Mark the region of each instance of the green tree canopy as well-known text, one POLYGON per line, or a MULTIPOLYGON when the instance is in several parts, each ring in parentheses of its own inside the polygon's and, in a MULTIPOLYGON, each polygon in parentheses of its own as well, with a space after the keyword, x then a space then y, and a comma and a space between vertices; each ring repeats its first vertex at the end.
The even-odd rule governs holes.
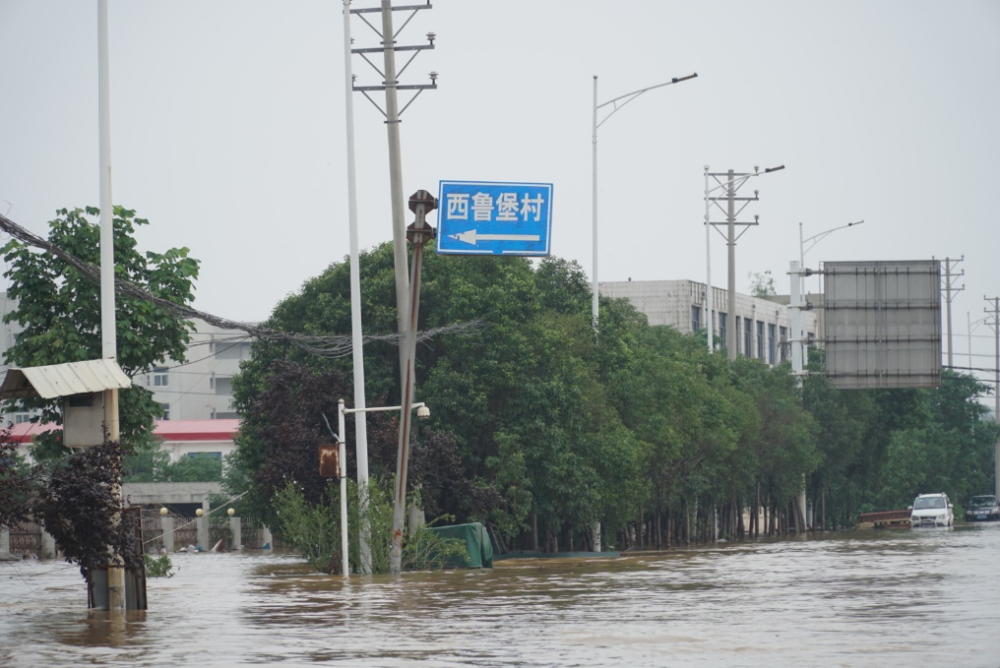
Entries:
MULTIPOLYGON (((6 354, 5 363, 19 368, 100 359, 102 355, 100 297, 100 286, 58 256, 36 250, 14 239, 1 249, 9 268, 4 275, 9 281, 8 296, 18 300, 16 308, 4 316, 5 323, 18 322, 24 328, 6 354)), ((191 304, 199 262, 189 256, 188 248, 172 248, 162 253, 138 251, 135 235, 136 227, 149 224, 131 210, 115 206, 113 219, 114 235, 115 277, 143 288, 158 297, 183 305, 191 304)), ((193 323, 177 319, 173 314, 143 299, 118 296, 116 300, 117 362, 130 377, 168 358, 183 362, 193 323)), ((48 241, 78 259, 95 266, 100 266, 100 224, 89 219, 99 215, 99 209, 88 207, 84 209, 61 209, 49 224, 48 241)), ((145 388, 136 387, 120 392, 120 427, 123 445, 127 450, 151 435, 153 418, 160 411, 145 388)), ((57 402, 22 398, 12 403, 27 410, 41 408, 41 422, 61 423, 61 414, 57 402)))

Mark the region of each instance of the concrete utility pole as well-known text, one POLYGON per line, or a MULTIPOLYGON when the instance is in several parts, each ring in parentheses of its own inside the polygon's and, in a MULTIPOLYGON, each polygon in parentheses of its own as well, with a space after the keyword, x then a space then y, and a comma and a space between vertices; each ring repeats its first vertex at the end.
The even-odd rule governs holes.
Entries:
POLYGON ((380 8, 352 9, 349 13, 358 15, 381 39, 381 47, 351 49, 352 54, 358 54, 383 77, 383 84, 375 86, 354 86, 352 90, 360 92, 380 110, 386 118, 388 133, 390 184, 392 211, 398 331, 400 342, 399 358, 400 362, 401 409, 392 544, 390 572, 397 576, 401 570, 402 531, 405 518, 405 466, 410 434, 410 406, 414 390, 413 344, 414 338, 411 325, 411 289, 407 264, 406 231, 399 127, 401 114, 425 88, 436 89, 437 72, 430 72, 431 84, 399 85, 394 53, 408 51, 413 53, 400 72, 404 71, 421 51, 434 48, 435 33, 427 33, 428 45, 396 46, 392 11, 411 11, 410 17, 403 23, 404 28, 419 10, 431 8, 431 4, 393 8, 391 0, 382 0, 380 8), (401 110, 398 105, 399 90, 415 90, 415 95, 401 110), (368 95, 368 91, 385 91, 385 111, 368 95), (364 15, 376 12, 381 13, 381 31, 367 20, 364 15), (384 71, 380 70, 367 56, 373 53, 383 53, 384 71))
POLYGON ((960 288, 956 288, 954 282, 958 278, 964 276, 964 269, 957 274, 953 274, 952 270, 956 265, 964 260, 964 255, 958 260, 947 258, 944 259, 945 265, 945 272, 943 276, 942 289, 945 295, 946 309, 947 341, 947 366, 952 368, 953 364, 952 309, 953 296, 965 289, 964 283, 960 288))
MULTIPOLYGON (((791 330, 792 334, 790 340, 792 348, 791 362, 793 375, 797 385, 800 389, 805 375, 804 366, 804 340, 805 336, 801 324, 802 319, 801 314, 802 309, 808 307, 801 293, 802 278, 812 273, 793 260, 790 264, 790 308, 791 330)), ((805 475, 803 475, 802 487, 796 499, 801 521, 797 520, 797 533, 801 534, 805 532, 808 523, 806 519, 807 514, 806 485, 805 475)))
MULTIPOLYGON (((994 387, 995 403, 995 409, 994 416, 995 422, 1000 423, 1000 298, 989 298, 984 296, 984 300, 991 304, 991 308, 983 310, 992 317, 991 326, 995 335, 995 383, 994 387)), ((1000 441, 996 441, 995 446, 995 494, 1000 497, 1000 441)))
MULTIPOLYGON (((754 173, 736 173, 731 169, 724 173, 707 173, 708 177, 714 178, 718 186, 712 189, 706 188, 706 201, 712 201, 722 210, 721 202, 726 201, 726 222, 710 222, 706 213, 706 224, 716 226, 724 224, 727 228, 726 238, 728 249, 728 310, 725 343, 729 360, 735 360, 738 352, 738 341, 735 323, 736 315, 736 291, 735 250, 736 242, 750 226, 759 225, 759 216, 754 216, 754 222, 738 222, 737 218, 750 202, 758 201, 758 191, 754 191, 753 197, 737 197, 737 192, 750 178, 784 169, 784 165, 772 168, 768 168, 761 172, 755 167, 754 173), (709 197, 709 193, 720 187, 725 190, 725 196, 709 197), (734 228, 738 225, 745 227, 737 236, 734 228), (737 208, 736 202, 743 203, 737 208)), ((708 312, 707 317, 712 319, 712 313, 708 312)), ((713 333, 710 326, 709 337, 713 333)), ((705 287, 710 291, 711 285, 705 287)))

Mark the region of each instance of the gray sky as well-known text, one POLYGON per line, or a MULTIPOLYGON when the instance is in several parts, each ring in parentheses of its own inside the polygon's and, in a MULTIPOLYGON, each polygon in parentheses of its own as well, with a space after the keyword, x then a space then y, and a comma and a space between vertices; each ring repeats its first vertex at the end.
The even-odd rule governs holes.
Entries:
MULTIPOLYGON (((576 260, 591 275, 591 131, 594 75, 599 75, 599 102, 696 71, 699 79, 645 93, 599 129, 600 280, 706 279, 703 169, 746 171, 785 163, 787 170, 755 179, 744 190, 759 189, 761 199, 744 212, 761 218, 737 245, 737 288, 748 292, 750 272, 773 272, 779 292, 788 292, 787 264, 798 256, 798 222, 809 236, 862 218, 865 225, 835 232, 810 251, 806 261, 964 258, 965 290, 954 299, 955 365, 968 366, 966 317, 983 318, 984 297, 1000 295, 1000 221, 989 203, 1000 179, 1000 4, 990 1, 729 2, 501 0, 441 0, 415 17, 399 36, 399 44, 424 44, 426 31, 437 32, 437 50, 416 57, 402 83, 424 83, 429 70, 439 71, 439 90, 424 92, 404 114, 401 129, 406 196, 421 187, 436 193, 439 179, 554 183, 553 255, 576 260)), ((143 250, 185 245, 203 262, 196 307, 235 320, 264 320, 278 301, 348 253, 341 6, 337 0, 175 0, 168 2, 110 0, 111 108, 114 200, 153 222, 138 237, 143 250)), ((98 204, 96 0, 0 0, 0 211, 40 235, 57 208, 98 204)), ((354 95, 361 247, 368 248, 391 238, 386 133, 381 113, 359 94, 354 95)), ((973 366, 993 367, 992 331, 974 324, 973 366)), ((725 288, 726 246, 712 233, 713 284, 725 288)), ((355 18, 355 46, 376 46, 379 38, 355 18)), ((359 84, 380 84, 377 73, 355 56, 359 84)), ((378 6, 376 0, 356 0, 355 7, 378 6)))

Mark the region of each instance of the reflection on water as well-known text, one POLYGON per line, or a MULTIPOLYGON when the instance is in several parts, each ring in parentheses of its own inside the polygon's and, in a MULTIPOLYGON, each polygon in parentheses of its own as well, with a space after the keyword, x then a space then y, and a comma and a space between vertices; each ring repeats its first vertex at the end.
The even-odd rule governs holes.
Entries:
POLYGON ((804 666, 1000 666, 1000 526, 980 525, 944 530, 857 532, 798 540, 733 544, 601 560, 515 560, 498 562, 494 570, 407 574, 402 577, 342 578, 313 574, 294 555, 253 553, 175 555, 176 576, 148 581, 150 610, 121 617, 86 610, 85 587, 76 567, 52 561, 0 564, 0 666, 177 666, 300 665, 310 663, 385 666, 804 666))

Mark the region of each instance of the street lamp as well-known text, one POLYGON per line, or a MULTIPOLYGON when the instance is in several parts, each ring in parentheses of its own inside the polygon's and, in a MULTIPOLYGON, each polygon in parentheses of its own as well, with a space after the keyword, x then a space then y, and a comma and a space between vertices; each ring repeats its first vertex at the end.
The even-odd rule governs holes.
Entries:
POLYGON ((686 81, 698 77, 697 72, 686 76, 673 78, 669 81, 632 92, 598 104, 597 97, 597 81, 598 77, 594 74, 593 95, 592 159, 593 172, 592 177, 593 252, 593 269, 592 322, 595 333, 598 327, 599 292, 598 275, 598 204, 597 171, 597 129, 612 116, 615 112, 640 95, 650 90, 686 81), (612 104, 612 110, 598 123, 598 110, 612 104))
MULTIPOLYGON (((349 414, 362 414, 370 412, 401 411, 403 406, 358 407, 351 409, 345 408, 345 402, 342 398, 338 403, 338 433, 334 435, 339 444, 342 564, 344 576, 348 577, 348 541, 346 475, 346 439, 345 416, 349 414)), ((360 562, 359 567, 362 574, 371 575, 371 554, 369 542, 370 524, 367 513, 368 507, 368 483, 367 450, 363 451, 356 449, 359 495, 359 544, 360 562), (361 461, 362 455, 366 461, 361 461)), ((430 417, 430 410, 423 401, 411 404, 411 410, 416 409, 418 418, 425 419, 430 417)))
MULTIPOLYGON (((805 285, 805 280, 810 272, 805 266, 804 258, 805 254, 821 241, 834 232, 862 224, 866 221, 863 220, 852 222, 829 229, 807 238, 803 239, 803 224, 799 222, 800 254, 800 261, 798 267, 799 276, 802 276, 801 297, 804 302, 808 299, 808 291, 805 285)), ((799 317, 797 327, 794 332, 793 352, 792 359, 794 372, 801 373, 805 362, 804 350, 802 346, 804 335, 802 328, 802 319, 799 317)))
POLYGON ((833 228, 827 230, 803 240, 803 224, 799 222, 800 254, 800 268, 805 269, 804 255, 827 236, 836 231, 863 224, 865 221, 863 220, 852 222, 833 228), (807 242, 812 242, 807 249, 805 246, 807 242))
MULTIPOLYGON (((710 233, 712 225, 710 221, 710 204, 712 200, 709 196, 713 192, 724 188, 728 189, 731 199, 737 190, 741 187, 751 178, 785 169, 784 165, 768 168, 761 172, 755 167, 754 173, 740 174, 730 174, 728 179, 713 188, 709 188, 709 168, 707 164, 704 168, 705 174, 705 212, 706 244, 706 304, 707 342, 709 354, 714 352, 714 326, 711 272, 710 233)), ((731 326, 735 329, 735 296, 734 269, 731 267, 729 285, 730 315, 733 319, 731 326)), ((735 223, 734 215, 731 206, 726 216, 730 219, 730 225, 735 223)), ((731 255, 733 249, 730 245, 731 255)))

